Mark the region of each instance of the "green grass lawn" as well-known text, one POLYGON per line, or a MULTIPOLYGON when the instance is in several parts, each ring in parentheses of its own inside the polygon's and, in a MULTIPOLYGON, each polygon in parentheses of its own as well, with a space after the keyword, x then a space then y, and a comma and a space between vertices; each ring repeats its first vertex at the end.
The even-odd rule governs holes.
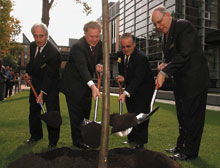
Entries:
MULTIPOLYGON (((44 132, 44 139, 33 145, 28 145, 23 142, 30 137, 28 121, 29 109, 28 96, 30 91, 23 91, 11 97, 0 103, 0 168, 6 168, 10 162, 12 162, 26 154, 31 152, 38 153, 49 150, 47 148, 48 143, 47 132, 44 122, 43 124, 44 132)), ((152 116, 149 127, 149 143, 144 147, 150 150, 166 153, 163 151, 167 148, 174 147, 178 133, 178 127, 174 105, 156 103, 155 106, 160 106, 160 109, 152 116)), ((219 168, 220 166, 220 112, 207 110, 205 126, 200 149, 199 158, 195 160, 179 162, 183 168, 219 168)), ((77 149, 72 144, 70 133, 70 125, 68 113, 64 95, 60 93, 61 116, 62 114, 63 123, 61 127, 61 133, 57 148, 65 146, 70 147, 73 149, 77 149)), ((109 149, 122 147, 126 147, 120 143, 126 139, 126 137, 121 138, 115 135, 109 135, 109 149)), ((110 102, 111 106, 110 109, 111 113, 118 112, 118 104, 117 97, 112 96, 110 102)), ((101 119, 102 102, 100 99, 99 108, 98 121, 102 120, 101 119)), ((127 111, 124 105, 124 113, 127 111)), ((93 112, 92 110, 91 119, 92 119, 93 112)))

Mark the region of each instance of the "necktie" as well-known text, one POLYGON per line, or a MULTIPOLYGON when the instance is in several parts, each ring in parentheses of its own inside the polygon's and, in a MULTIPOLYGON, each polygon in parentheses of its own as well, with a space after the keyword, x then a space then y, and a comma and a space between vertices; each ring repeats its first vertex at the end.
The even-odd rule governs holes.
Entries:
POLYGON ((127 77, 127 72, 128 64, 128 60, 129 56, 125 56, 124 70, 125 77, 127 77))
POLYGON ((38 51, 36 55, 34 60, 36 61, 37 57, 39 57, 40 53, 40 47, 38 47, 38 51))
POLYGON ((95 47, 91 47, 92 56, 95 56, 95 47))

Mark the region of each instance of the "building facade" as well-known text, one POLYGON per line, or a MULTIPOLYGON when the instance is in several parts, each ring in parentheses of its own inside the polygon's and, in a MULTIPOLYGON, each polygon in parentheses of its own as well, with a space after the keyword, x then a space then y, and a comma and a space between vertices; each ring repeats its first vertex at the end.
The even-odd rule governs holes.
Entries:
MULTIPOLYGON (((207 34, 211 31, 215 30, 220 29, 220 0, 155 0, 120 0, 119 3, 119 36, 126 32, 131 32, 137 39, 137 48, 141 50, 147 54, 150 63, 152 68, 156 76, 157 70, 157 66, 161 63, 163 59, 162 46, 161 47, 162 42, 161 33, 157 31, 152 23, 151 18, 151 13, 153 9, 157 6, 161 5, 165 6, 174 18, 183 18, 191 21, 198 31, 205 54, 207 58, 210 72, 210 79, 211 87, 215 88, 220 86, 220 47, 218 46, 207 45, 205 42, 205 38, 207 34)), ((172 80, 167 80, 165 86, 170 87, 172 84, 172 80)), ((115 47, 115 51, 111 50, 111 55, 115 53, 120 46, 119 47, 115 47)), ((112 45, 114 42, 112 39, 112 45)))

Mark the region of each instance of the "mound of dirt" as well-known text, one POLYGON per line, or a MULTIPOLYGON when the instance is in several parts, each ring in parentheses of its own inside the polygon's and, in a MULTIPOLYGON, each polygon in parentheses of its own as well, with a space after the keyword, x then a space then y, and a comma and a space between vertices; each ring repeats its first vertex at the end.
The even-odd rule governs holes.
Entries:
MULTIPOLYGON (((8 168, 67 168, 98 168, 98 163, 99 151, 95 150, 73 150, 67 147, 58 148, 53 150, 42 153, 35 153, 37 154, 31 153, 26 155, 10 164, 8 168)), ((139 150, 135 150, 130 148, 116 148, 108 151, 108 168, 181 168, 181 165, 177 162, 171 159, 164 154, 159 152, 156 152, 144 149, 139 150)))

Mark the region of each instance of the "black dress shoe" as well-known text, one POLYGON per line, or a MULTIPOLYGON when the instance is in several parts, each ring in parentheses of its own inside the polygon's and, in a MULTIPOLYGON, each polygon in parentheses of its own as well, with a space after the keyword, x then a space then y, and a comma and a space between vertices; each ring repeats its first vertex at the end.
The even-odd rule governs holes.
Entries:
POLYGON ((136 144, 131 148, 134 149, 143 149, 144 148, 144 144, 136 144))
POLYGON ((173 147, 175 148, 166 149, 165 151, 169 153, 176 153, 180 152, 180 149, 182 148, 178 147, 173 147))
POLYGON ((127 140, 120 143, 125 144, 130 144, 135 143, 129 140, 127 140))
POLYGON ((171 155, 170 157, 171 159, 176 160, 184 161, 190 159, 191 160, 197 158, 195 157, 191 157, 186 155, 182 153, 178 153, 174 155, 171 155))
POLYGON ((31 138, 27 140, 26 139, 26 143, 34 143, 42 139, 43 138, 33 139, 35 138, 31 138))
POLYGON ((87 150, 85 149, 90 149, 90 147, 86 144, 82 142, 77 142, 73 144, 75 145, 75 146, 79 148, 83 149, 87 150))

